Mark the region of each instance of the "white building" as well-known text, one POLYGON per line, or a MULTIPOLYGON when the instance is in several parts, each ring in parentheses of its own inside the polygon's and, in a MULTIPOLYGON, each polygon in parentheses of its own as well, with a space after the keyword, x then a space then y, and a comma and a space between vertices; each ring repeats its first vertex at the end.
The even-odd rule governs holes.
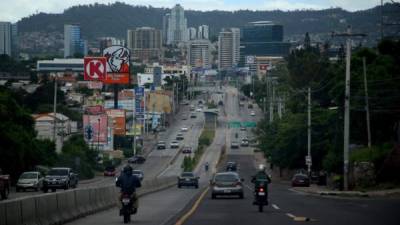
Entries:
POLYGON ((138 86, 143 87, 144 85, 148 83, 153 84, 154 80, 154 74, 150 73, 151 74, 139 73, 137 75, 137 82, 138 86))
POLYGON ((201 25, 200 27, 199 25, 198 32, 198 39, 207 39, 208 41, 209 37, 209 26, 205 25, 201 25))
POLYGON ((172 8, 170 16, 168 18, 168 25, 167 40, 167 44, 178 44, 182 42, 187 42, 188 40, 187 24, 187 20, 184 16, 184 11, 183 7, 178 4, 173 8, 172 8))
POLYGON ((228 70, 234 68, 238 64, 240 57, 240 29, 238 28, 232 28, 228 29, 224 29, 219 33, 218 44, 219 45, 218 50, 218 69, 221 70, 228 70))
POLYGON ((189 40, 195 40, 197 37, 197 33, 196 28, 192 27, 190 27, 189 29, 188 27, 188 32, 189 40))
POLYGON ((66 116, 57 112, 55 118, 53 113, 45 113, 43 114, 34 114, 32 115, 35 121, 35 131, 36 129, 38 139, 46 139, 53 140, 54 134, 54 126, 56 131, 56 151, 61 152, 63 142, 68 139, 68 136, 72 134, 77 132, 77 121, 72 121, 66 116), (56 126, 53 125, 56 121, 56 126))
POLYGON ((209 40, 193 40, 195 41, 190 41, 188 45, 188 63, 191 67, 206 68, 211 68, 211 44, 209 40))

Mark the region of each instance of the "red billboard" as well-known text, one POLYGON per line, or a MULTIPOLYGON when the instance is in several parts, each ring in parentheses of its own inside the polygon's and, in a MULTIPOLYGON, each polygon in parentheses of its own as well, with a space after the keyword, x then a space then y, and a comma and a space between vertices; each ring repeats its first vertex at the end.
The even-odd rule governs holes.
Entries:
POLYGON ((106 67, 107 69, 107 74, 103 82, 107 84, 129 84, 129 65, 130 53, 129 49, 122 46, 112 46, 107 48, 103 50, 103 55, 106 59, 107 63, 106 67))
POLYGON ((125 110, 121 109, 108 109, 109 110, 106 110, 107 115, 111 118, 112 124, 109 125, 112 127, 113 127, 113 133, 116 135, 125 135, 126 133, 126 129, 125 116, 126 118, 125 110))
POLYGON ((85 130, 92 130, 91 142, 95 143, 97 142, 106 143, 107 141, 107 137, 108 131, 107 133, 108 122, 108 118, 106 114, 103 114, 99 115, 83 115, 83 126, 85 130))
POLYGON ((107 71, 106 69, 107 67, 107 59, 104 57, 85 57, 84 60, 84 80, 91 81, 101 81, 105 79, 107 71))

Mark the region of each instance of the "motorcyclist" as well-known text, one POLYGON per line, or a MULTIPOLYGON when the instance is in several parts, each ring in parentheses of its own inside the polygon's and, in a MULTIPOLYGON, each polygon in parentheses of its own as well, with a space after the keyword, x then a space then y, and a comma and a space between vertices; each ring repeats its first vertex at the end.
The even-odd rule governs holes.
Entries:
MULTIPOLYGON (((266 171, 266 169, 264 165, 261 165, 260 164, 259 169, 255 175, 253 176, 252 177, 251 182, 254 183, 254 197, 256 197, 256 192, 260 187, 264 187, 267 193, 268 189, 267 187, 270 182, 271 182, 271 178, 270 177, 266 171)), ((256 200, 257 199, 254 199, 254 203, 256 200)))
MULTIPOLYGON (((116 185, 118 187, 120 187, 120 194, 118 203, 119 202, 120 204, 123 194, 128 194, 130 195, 133 202, 132 207, 132 212, 135 214, 137 212, 138 206, 138 197, 136 193, 136 188, 137 188, 141 187, 141 183, 139 178, 131 173, 133 170, 131 166, 128 165, 124 167, 123 171, 119 177, 117 178, 116 185)), ((122 209, 122 204, 120 208, 122 209)))
POLYGON ((207 172, 209 168, 209 163, 207 161, 205 164, 205 171, 207 172))

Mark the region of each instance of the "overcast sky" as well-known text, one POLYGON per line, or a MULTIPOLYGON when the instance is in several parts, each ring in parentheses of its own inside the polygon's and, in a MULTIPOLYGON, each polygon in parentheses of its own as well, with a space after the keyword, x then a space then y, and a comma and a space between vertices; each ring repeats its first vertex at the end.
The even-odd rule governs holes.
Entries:
MULTIPOLYGON (((120 0, 118 1, 133 5, 150 5, 154 7, 164 7, 169 8, 173 7, 176 3, 180 3, 185 9, 203 10, 236 10, 240 9, 263 10, 279 9, 282 10, 309 9, 323 9, 333 7, 339 7, 351 11, 361 10, 371 8, 381 3, 380 0, 120 0)), ((112 3, 116 0, 0 0, 0 21, 7 21, 16 22, 22 18, 33 14, 37 12, 54 13, 61 13, 69 7, 80 4, 103 3, 112 3)), ((384 2, 389 2, 389 0, 385 0, 384 2)))

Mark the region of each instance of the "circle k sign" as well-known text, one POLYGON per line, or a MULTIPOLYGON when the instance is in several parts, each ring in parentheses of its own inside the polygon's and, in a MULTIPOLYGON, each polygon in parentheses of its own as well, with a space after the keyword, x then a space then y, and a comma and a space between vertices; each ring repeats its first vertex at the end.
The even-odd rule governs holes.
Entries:
POLYGON ((103 81, 106 77, 106 73, 107 73, 106 69, 106 65, 107 61, 105 57, 85 57, 84 60, 84 80, 94 80, 103 81))

